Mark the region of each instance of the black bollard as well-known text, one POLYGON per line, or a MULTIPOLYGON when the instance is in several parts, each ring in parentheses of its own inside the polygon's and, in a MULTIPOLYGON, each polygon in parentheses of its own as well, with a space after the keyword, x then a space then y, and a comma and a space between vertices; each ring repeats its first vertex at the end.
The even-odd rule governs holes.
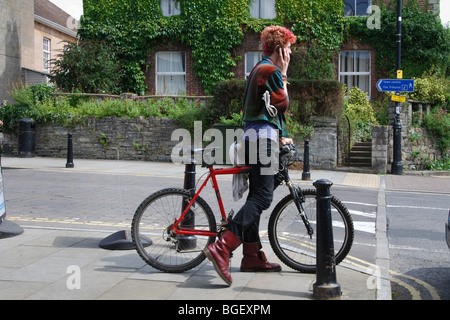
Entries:
POLYGON ((313 294, 315 298, 323 300, 341 300, 341 294, 340 285, 336 280, 336 270, 331 213, 331 198, 330 189, 332 182, 321 178, 312 184, 316 187, 317 193, 316 197, 317 201, 317 210, 316 214, 317 224, 317 231, 316 264, 316 283, 313 284, 313 294))
POLYGON ((68 133, 68 144, 67 157, 66 168, 74 168, 73 157, 73 146, 72 137, 72 133, 68 133))
MULTIPOLYGON (((192 197, 195 193, 195 184, 196 166, 194 156, 194 151, 192 149, 192 155, 191 159, 186 162, 185 165, 184 189, 192 192, 192 197)), ((193 235, 182 235, 178 237, 180 249, 194 249, 197 244, 196 237, 193 235)), ((194 212, 190 210, 184 217, 183 221, 180 222, 180 226, 193 228, 195 225, 195 217, 194 212)), ((182 205, 182 212, 186 208, 188 200, 182 205)))
POLYGON ((310 172, 309 153, 309 141, 307 138, 304 142, 304 156, 303 165, 302 180, 311 180, 310 176, 310 172))

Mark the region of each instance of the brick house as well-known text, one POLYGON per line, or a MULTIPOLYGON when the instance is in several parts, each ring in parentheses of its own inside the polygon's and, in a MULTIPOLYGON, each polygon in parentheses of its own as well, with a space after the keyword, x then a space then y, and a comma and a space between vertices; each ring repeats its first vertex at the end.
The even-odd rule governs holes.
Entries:
MULTIPOLYGON (((205 93, 200 83, 195 77, 192 66, 193 62, 190 49, 184 46, 172 43, 162 44, 156 48, 150 58, 150 67, 147 71, 146 76, 150 94, 162 95, 171 94, 203 95, 205 93)), ((373 99, 377 93, 376 85, 377 79, 375 75, 375 51, 370 47, 352 39, 342 45, 339 55, 336 61, 336 79, 346 84, 348 88, 357 86, 367 93, 373 99)), ((262 49, 258 34, 252 33, 246 33, 241 45, 235 48, 235 55, 243 57, 232 70, 236 78, 244 78, 248 75, 252 68, 262 57, 262 49)), ((270 19, 276 17, 275 0, 254 0, 249 13, 256 18, 270 19)), ((370 9, 371 1, 363 0, 345 0, 345 16, 367 16, 371 14, 370 9)), ((162 14, 167 16, 180 14, 175 0, 161 0, 162 14)), ((428 4, 436 13, 439 9, 439 0, 429 0, 428 4)))

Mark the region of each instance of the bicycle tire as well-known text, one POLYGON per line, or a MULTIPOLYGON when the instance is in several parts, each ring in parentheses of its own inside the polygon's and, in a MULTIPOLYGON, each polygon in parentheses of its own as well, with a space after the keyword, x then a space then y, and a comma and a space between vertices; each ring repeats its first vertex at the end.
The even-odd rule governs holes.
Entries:
MULTIPOLYGON (((179 218, 182 212, 182 208, 183 204, 191 199, 190 193, 184 189, 176 188, 168 188, 156 192, 147 197, 139 206, 136 211, 133 218, 131 230, 132 240, 139 255, 147 264, 161 271, 172 273, 180 273, 191 269, 197 266, 206 258, 202 251, 206 246, 214 242, 216 237, 209 236, 199 236, 169 235, 168 231, 175 220, 179 218), (147 247, 142 244, 140 234, 150 239, 153 243, 147 247)), ((191 212, 195 212, 195 228, 216 232, 216 223, 214 215, 209 205, 201 197, 197 197, 196 201, 191 208, 191 212)))
MULTIPOLYGON (((270 243, 273 250, 279 259, 289 267, 295 270, 306 273, 314 273, 316 270, 316 201, 316 190, 312 189, 306 189, 301 192, 305 198, 304 209, 314 231, 312 238, 307 234, 306 229, 299 215, 298 210, 293 200, 293 196, 290 194, 280 200, 272 212, 269 219, 268 234, 270 243)), ((353 242, 354 234, 353 220, 348 210, 342 202, 332 195, 331 202, 331 210, 333 225, 333 233, 336 265, 340 263, 350 251, 353 242)))

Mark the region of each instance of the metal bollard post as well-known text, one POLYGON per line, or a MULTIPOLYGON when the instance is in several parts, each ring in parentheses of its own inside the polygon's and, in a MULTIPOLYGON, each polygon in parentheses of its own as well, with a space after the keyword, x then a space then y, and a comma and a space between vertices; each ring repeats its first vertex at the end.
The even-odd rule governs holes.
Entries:
POLYGON ((74 167, 73 158, 73 144, 72 133, 68 133, 68 142, 67 153, 67 157, 66 168, 72 168, 74 167))
POLYGON ((304 142, 304 156, 303 165, 302 180, 311 180, 310 177, 310 172, 309 153, 309 141, 307 138, 304 142))
POLYGON ((73 146, 72 137, 72 133, 68 133, 68 144, 67 157, 66 168, 74 168, 73 157, 73 146))
MULTIPOLYGON (((192 158, 185 163, 185 171, 184 184, 183 188, 186 190, 190 190, 195 192, 195 184, 196 166, 194 158, 193 151, 192 152, 192 158)), ((180 249, 194 249, 197 244, 196 237, 193 235, 182 235, 178 237, 180 249)), ((195 216, 192 210, 185 215, 183 221, 179 224, 184 227, 195 227, 195 216)), ((182 206, 182 210, 183 212, 187 205, 187 200, 182 206)))
POLYGON ((331 198, 330 189, 332 182, 321 178, 312 184, 316 187, 317 193, 317 211, 316 215, 317 223, 317 231, 316 264, 316 283, 313 284, 313 294, 315 298, 325 300, 341 300, 341 294, 340 285, 336 280, 336 271, 332 224, 331 213, 331 198))

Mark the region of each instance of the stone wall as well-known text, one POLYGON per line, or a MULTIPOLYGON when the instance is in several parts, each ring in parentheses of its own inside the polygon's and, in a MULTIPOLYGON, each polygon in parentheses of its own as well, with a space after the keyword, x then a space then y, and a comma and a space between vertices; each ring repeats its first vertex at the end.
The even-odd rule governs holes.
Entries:
MULTIPOLYGON (((424 161, 428 160, 442 159, 442 155, 440 150, 437 146, 437 139, 427 132, 426 129, 411 127, 402 127, 402 140, 401 144, 402 154, 402 164, 404 170, 424 170, 424 161)), ((393 131, 392 126, 372 126, 372 164, 373 170, 377 173, 391 173, 391 164, 393 160, 393 131)))
POLYGON ((311 168, 329 170, 335 169, 337 165, 337 119, 334 117, 313 117, 312 119, 314 130, 313 136, 310 140, 310 164, 311 168))
POLYGON ((372 166, 373 170, 377 173, 386 173, 391 159, 389 149, 389 140, 392 135, 392 126, 372 126, 372 166))
MULTIPOLYGON (((109 117, 101 119, 86 118, 84 122, 72 128, 50 125, 44 126, 39 123, 35 125, 35 156, 63 158, 67 157, 67 150, 68 132, 72 133, 74 159, 78 158, 91 159, 113 159, 159 161, 171 161, 171 153, 173 148, 180 141, 171 141, 172 132, 179 127, 174 120, 166 118, 147 118, 141 117, 134 119, 109 117)), ((310 168, 315 169, 333 170, 337 163, 337 122, 335 117, 316 117, 314 121, 314 133, 310 140, 310 168)), ((3 153, 14 156, 18 155, 18 136, 4 135, 2 147, 3 153)), ((295 141, 298 148, 301 159, 303 159, 304 141, 295 141)))
MULTIPOLYGON (((93 117, 87 118, 83 122, 71 129, 65 127, 53 125, 44 126, 39 124, 35 126, 35 156, 66 158, 67 154, 68 132, 72 133, 74 158, 97 159, 147 160, 152 161, 170 161, 170 155, 173 147, 178 142, 170 141, 172 132, 179 127, 174 120, 165 118, 145 118, 141 117, 134 119, 111 117, 97 119, 93 117)), ((3 142, 3 151, 13 155, 17 154, 18 137, 5 135, 3 142)))
MULTIPOLYGON (((310 169, 334 170, 337 165, 337 121, 336 117, 312 117, 312 123, 314 128, 312 136, 309 139, 309 153, 310 169)), ((304 141, 295 139, 294 142, 297 147, 300 158, 303 162, 304 148, 304 141)))

